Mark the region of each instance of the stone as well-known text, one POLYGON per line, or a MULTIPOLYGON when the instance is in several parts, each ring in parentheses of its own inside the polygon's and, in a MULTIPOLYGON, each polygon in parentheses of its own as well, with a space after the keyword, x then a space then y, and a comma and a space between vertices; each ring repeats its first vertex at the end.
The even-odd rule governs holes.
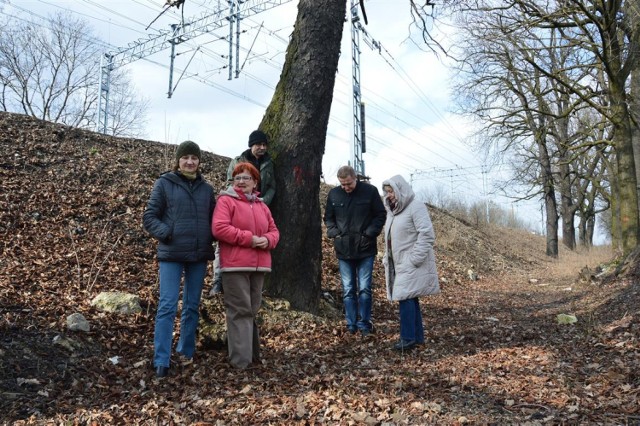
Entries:
POLYGON ((83 315, 79 313, 73 313, 67 317, 67 328, 72 331, 79 331, 90 332, 90 325, 83 315))
POLYGON ((140 305, 140 299, 138 296, 131 294, 119 292, 102 292, 92 300, 91 305, 101 310, 108 312, 124 314, 133 314, 142 312, 142 309, 140 305))

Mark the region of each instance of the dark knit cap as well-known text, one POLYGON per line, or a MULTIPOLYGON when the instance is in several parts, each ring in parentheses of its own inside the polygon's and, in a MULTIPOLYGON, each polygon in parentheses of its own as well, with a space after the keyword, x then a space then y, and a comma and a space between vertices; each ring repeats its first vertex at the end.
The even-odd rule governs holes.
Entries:
POLYGON ((268 139, 266 134, 263 132, 259 130, 255 130, 250 134, 248 142, 248 146, 250 147, 257 143, 264 142, 264 143, 268 143, 268 139))
POLYGON ((179 159, 184 156, 189 155, 196 155, 200 160, 201 156, 201 151, 198 145, 192 141, 188 140, 181 143, 178 147, 176 151, 176 159, 180 160, 179 159))

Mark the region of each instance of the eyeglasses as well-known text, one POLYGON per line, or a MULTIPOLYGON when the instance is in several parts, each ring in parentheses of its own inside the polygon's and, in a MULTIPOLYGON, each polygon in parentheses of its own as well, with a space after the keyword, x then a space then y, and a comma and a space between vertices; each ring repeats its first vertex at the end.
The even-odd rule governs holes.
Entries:
POLYGON ((234 181, 248 181, 253 179, 252 176, 242 175, 238 175, 233 178, 234 181))

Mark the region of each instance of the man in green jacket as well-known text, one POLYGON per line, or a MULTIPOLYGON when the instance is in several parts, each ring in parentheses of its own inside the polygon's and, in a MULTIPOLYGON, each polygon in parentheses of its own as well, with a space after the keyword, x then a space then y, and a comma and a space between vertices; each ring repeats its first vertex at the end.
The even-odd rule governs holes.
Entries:
POLYGON ((249 136, 248 144, 249 148, 230 162, 227 173, 227 181, 231 183, 233 170, 237 163, 242 162, 248 162, 254 165, 260 172, 260 187, 259 185, 260 197, 268 207, 275 196, 276 188, 273 163, 268 152, 268 138, 266 134, 260 130, 255 130, 249 136))
MULTIPOLYGON (((242 162, 248 162, 254 165, 260 172, 260 185, 259 187, 260 197, 267 206, 271 204, 276 192, 276 187, 273 162, 268 152, 268 137, 262 130, 255 130, 249 135, 248 144, 249 148, 238 156, 231 160, 227 172, 227 181, 232 185, 232 173, 237 163, 242 162)), ((218 261, 214 261, 214 280, 213 287, 211 294, 222 293, 221 278, 218 261)))

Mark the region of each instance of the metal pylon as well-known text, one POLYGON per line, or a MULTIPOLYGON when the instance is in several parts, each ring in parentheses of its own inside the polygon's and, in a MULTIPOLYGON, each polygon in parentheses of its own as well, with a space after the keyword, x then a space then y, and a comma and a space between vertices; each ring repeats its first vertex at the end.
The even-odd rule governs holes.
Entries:
POLYGON ((353 114, 352 118, 353 124, 353 140, 352 157, 353 167, 358 177, 365 177, 365 167, 363 157, 363 153, 365 152, 363 140, 362 102, 361 97, 360 68, 360 31, 361 27, 356 0, 351 0, 351 39, 352 61, 352 102, 353 114))
MULTIPOLYGON (((118 67, 125 65, 194 38, 203 35, 221 28, 228 23, 235 22, 239 26, 239 20, 259 13, 292 1, 293 0, 229 0, 229 10, 220 9, 213 12, 208 11, 196 17, 191 18, 189 22, 185 22, 175 26, 170 30, 159 31, 144 38, 132 42, 127 46, 105 54, 102 60, 99 89, 98 116, 96 127, 99 132, 106 133, 108 127, 110 78, 111 72, 118 67)), ((229 43, 233 43, 230 38, 229 43)))

